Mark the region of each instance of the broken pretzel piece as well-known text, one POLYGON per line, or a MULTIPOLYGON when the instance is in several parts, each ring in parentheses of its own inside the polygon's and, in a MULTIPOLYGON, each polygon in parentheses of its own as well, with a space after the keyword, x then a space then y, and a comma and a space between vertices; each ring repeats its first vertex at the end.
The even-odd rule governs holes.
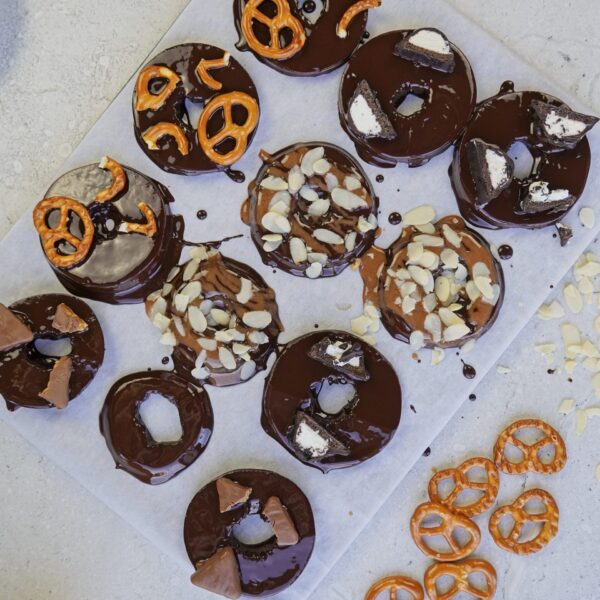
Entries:
POLYGON ((149 110, 157 110, 162 107, 167 99, 173 92, 180 81, 180 77, 170 69, 164 66, 154 65, 149 65, 140 72, 136 84, 136 103, 135 107, 138 112, 149 110), (152 94, 149 88, 151 81, 157 79, 165 79, 167 82, 159 94, 152 94))
POLYGON ((229 66, 231 56, 229 52, 225 52, 222 58, 212 59, 201 59, 196 69, 196 72, 201 81, 208 87, 213 90, 222 90, 223 84, 210 75, 209 71, 215 69, 220 69, 229 66))
POLYGON ((95 198, 96 202, 104 202, 112 200, 125 188, 127 181, 127 176, 122 166, 110 157, 104 156, 99 164, 99 169, 108 170, 111 174, 113 179, 111 185, 97 194, 95 198))
POLYGON ((337 36, 343 39, 347 37, 348 33, 348 28, 355 17, 361 13, 374 8, 381 6, 381 0, 359 0, 349 7, 343 15, 336 28, 336 32, 337 36))

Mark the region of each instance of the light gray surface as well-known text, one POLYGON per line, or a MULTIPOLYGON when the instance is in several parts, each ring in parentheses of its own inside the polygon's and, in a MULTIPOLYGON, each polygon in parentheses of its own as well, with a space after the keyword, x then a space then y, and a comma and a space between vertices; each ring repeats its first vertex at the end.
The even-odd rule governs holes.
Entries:
MULTIPOLYGON (((10 227, 6 221, 19 216, 45 188, 62 161, 166 29, 184 3, 171 1, 166 11, 163 3, 152 1, 122 3, 109 0, 100 5, 84 2, 2 2, 0 18, 1 60, 8 56, 8 66, 0 65, 0 80, 6 85, 0 99, 0 119, 6 143, 0 148, 0 196, 3 233, 10 227), (144 17, 134 17, 141 8, 144 17)), ((3 424, 0 428, 2 462, 6 466, 0 493, 5 508, 0 519, 0 579, 3 593, 10 599, 54 597, 67 598, 194 597, 182 573, 89 494, 44 459, 3 424), (90 540, 86 551, 81 551, 81 537, 90 540)), ((565 19, 565 3, 531 2, 525 9, 521 3, 505 2, 501 10, 496 2, 455 2, 463 11, 478 17, 483 24, 553 79, 578 94, 583 101, 592 104, 599 51, 593 44, 592 25, 600 15, 596 3, 573 1, 569 18, 565 19)), ((466 419, 456 418, 448 431, 436 442, 432 456, 419 464, 386 509, 390 525, 381 530, 382 517, 368 529, 378 536, 372 550, 348 555, 328 580, 334 586, 347 579, 347 574, 375 568, 364 559, 376 550, 393 562, 376 561, 380 569, 408 569, 408 562, 416 552, 394 528, 404 524, 432 465, 445 466, 454 452, 458 460, 481 448, 473 448, 467 443, 474 425, 489 432, 490 441, 506 418, 505 395, 514 393, 509 381, 520 382, 515 372, 508 381, 491 374, 476 393, 484 401, 465 406, 466 419), (465 449, 453 449, 460 442, 465 449)), ((587 502, 598 497, 594 479, 590 429, 584 443, 578 440, 568 474, 551 482, 552 491, 581 488, 580 501, 594 514, 587 502), (589 455, 589 465, 580 462, 589 455)), ((590 590, 595 572, 585 569, 585 561, 572 564, 573 580, 558 569, 543 569, 551 554, 525 562, 532 571, 525 581, 537 582, 545 576, 548 593, 541 594, 533 587, 528 597, 562 598, 556 587, 562 580, 565 592, 572 589, 571 581, 583 579, 590 590)), ((564 564, 574 541, 597 539, 586 530, 584 518, 574 532, 564 526, 557 564, 564 564)), ((530 390, 516 397, 507 414, 523 412, 537 394, 530 390)), ((531 350, 533 331, 523 333, 517 346, 531 350)), ((560 396, 547 399, 552 416, 560 396)), ((511 363, 518 354, 514 348, 504 362, 511 363)), ((317 597, 333 597, 323 586, 317 597)), ((577 393, 583 395, 588 389, 583 384, 577 393)), ((368 543, 368 532, 359 543, 368 543)), ((509 563, 515 571, 520 562, 509 563)))

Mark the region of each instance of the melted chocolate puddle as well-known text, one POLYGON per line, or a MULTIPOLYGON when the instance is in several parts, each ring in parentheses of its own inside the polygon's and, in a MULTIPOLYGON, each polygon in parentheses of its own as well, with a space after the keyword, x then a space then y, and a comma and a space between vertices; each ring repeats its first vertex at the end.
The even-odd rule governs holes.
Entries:
POLYGON ((468 379, 473 379, 476 377, 477 373, 475 368, 471 365, 466 363, 461 359, 463 366, 462 372, 464 377, 468 379))

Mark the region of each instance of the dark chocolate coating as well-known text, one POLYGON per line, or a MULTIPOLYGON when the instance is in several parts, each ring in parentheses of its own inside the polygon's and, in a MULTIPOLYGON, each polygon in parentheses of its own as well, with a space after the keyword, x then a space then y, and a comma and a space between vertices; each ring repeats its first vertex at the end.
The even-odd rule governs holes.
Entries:
MULTIPOLYGON (((242 66, 231 55, 228 67, 211 70, 210 75, 223 85, 219 90, 212 89, 203 83, 195 71, 201 59, 209 60, 222 58, 226 50, 210 45, 189 43, 180 45, 167 49, 151 59, 145 66, 153 65, 166 66, 177 74, 181 80, 162 106, 157 110, 136 111, 136 96, 134 92, 133 105, 134 127, 136 139, 141 149, 158 167, 167 172, 182 175, 196 175, 209 172, 222 171, 231 172, 229 167, 216 164, 205 154, 199 142, 196 130, 197 123, 191 123, 185 104, 186 99, 201 106, 206 104, 216 96, 237 91, 247 94, 259 103, 258 93, 251 78, 242 66), (150 150, 142 136, 147 129, 161 122, 174 123, 182 129, 188 140, 191 151, 185 156, 180 153, 174 138, 167 136, 158 141, 159 150, 150 150)), ((223 111, 217 111, 209 121, 208 134, 212 137, 224 127, 223 111)), ((245 123, 247 112, 241 105, 235 105, 232 111, 233 120, 238 123, 245 123)), ((218 149, 227 152, 234 147, 226 140, 218 149)), ((249 146, 256 131, 256 127, 247 140, 249 146)))
POLYGON ((474 225, 491 229, 498 229, 511 227, 534 228, 544 227, 560 221, 572 206, 558 210, 526 213, 521 209, 521 201, 526 195, 529 184, 536 180, 548 182, 551 189, 567 189, 577 199, 582 195, 590 167, 590 149, 586 137, 573 149, 559 149, 541 141, 533 132, 533 113, 530 105, 532 100, 540 100, 558 106, 563 104, 560 100, 539 92, 513 92, 512 82, 506 82, 498 95, 485 100, 479 104, 456 148, 450 172, 451 181, 461 214, 474 225), (521 142, 526 145, 534 159, 533 173, 525 180, 513 179, 512 183, 497 197, 483 207, 476 204, 477 192, 468 161, 467 143, 474 138, 482 138, 485 142, 497 145, 506 152, 514 142, 521 142))
POLYGON ((400 422, 402 401, 400 384, 394 368, 375 348, 349 333, 338 331, 320 331, 297 338, 285 346, 265 383, 261 422, 264 430, 300 461, 325 473, 331 470, 354 466, 371 458, 380 452, 392 439, 400 422), (370 376, 368 381, 352 381, 358 396, 336 415, 330 415, 321 410, 317 401, 319 390, 325 381, 344 383, 349 381, 336 370, 329 368, 308 356, 309 349, 325 337, 361 344, 365 357, 365 367, 370 376), (347 453, 330 455, 320 458, 307 458, 294 444, 292 439, 297 411, 307 413, 348 449, 347 453))
POLYGON ((144 371, 123 377, 111 386, 100 414, 100 430, 118 469, 122 469, 144 483, 156 485, 167 482, 192 464, 206 448, 211 438, 213 427, 213 415, 209 397, 205 390, 171 372, 163 371, 144 371), (139 410, 143 402, 153 393, 160 394, 177 407, 183 434, 178 442, 159 443, 154 440, 140 417, 139 410))
POLYGON ((291 481, 273 472, 261 470, 237 470, 221 476, 253 489, 248 502, 228 512, 220 513, 216 480, 208 484, 195 495, 187 510, 184 526, 184 540, 188 555, 195 568, 199 561, 208 559, 220 548, 231 546, 237 559, 243 593, 252 596, 266 596, 278 593, 286 589, 301 575, 311 556, 315 540, 315 526, 310 503, 302 491, 291 481), (279 498, 293 521, 300 539, 295 546, 278 547, 275 537, 257 545, 249 546, 241 543, 233 536, 233 527, 249 515, 261 514, 268 499, 273 496, 279 498))
MULTIPOLYGON (((59 280, 72 294, 114 304, 139 303, 153 290, 161 286, 170 269, 177 264, 181 253, 184 224, 182 217, 171 214, 169 205, 174 199, 165 186, 131 168, 122 166, 128 178, 126 188, 113 200, 101 203, 95 201, 95 196, 111 184, 112 175, 95 164, 78 168, 63 175, 50 188, 44 197, 63 196, 75 199, 87 207, 95 227, 93 245, 86 259, 78 265, 68 269, 56 267, 49 262, 59 280), (156 219, 158 231, 153 238, 137 233, 119 232, 119 225, 125 221, 144 222, 138 206, 139 202, 145 202, 152 210, 156 219)), ((79 218, 74 215, 70 227, 72 232, 79 235, 79 218)), ((54 216, 51 211, 49 221, 52 226, 54 216)))
POLYGON ((410 30, 389 32, 373 38, 355 52, 344 72, 339 97, 339 113, 341 125, 355 144, 358 153, 363 160, 383 168, 393 167, 398 163, 407 163, 412 167, 420 166, 447 149, 461 132, 472 112, 476 99, 476 85, 471 67, 466 57, 455 45, 450 44, 455 56, 455 67, 452 73, 445 73, 410 61, 394 55, 394 47, 403 36, 410 34, 410 30), (392 140, 358 135, 352 126, 348 110, 356 87, 361 80, 366 80, 377 96, 383 110, 391 121, 398 135, 392 140), (421 109, 409 116, 404 116, 395 111, 409 92, 426 100, 421 109))
MULTIPOLYGON (((335 70, 347 61, 352 53, 359 44, 365 31, 368 17, 367 12, 360 13, 353 19, 348 28, 347 38, 338 37, 336 31, 337 25, 348 8, 357 2, 354 0, 316 0, 317 5, 323 4, 323 10, 314 22, 315 13, 302 11, 303 2, 295 0, 287 0, 291 12, 303 25, 306 35, 306 41, 302 49, 292 57, 285 60, 274 60, 266 58, 251 49, 244 39, 241 28, 241 16, 247 0, 233 0, 233 7, 235 24, 240 40, 237 45, 238 49, 244 51, 250 50, 258 60, 270 67, 286 75, 297 76, 316 76, 335 70)), ((255 34, 262 43, 267 44, 270 39, 266 28, 255 29, 255 34)), ((275 14, 275 6, 266 0, 262 6, 262 10, 271 17, 275 14)))
POLYGON ((35 341, 41 339, 69 339, 72 347, 70 355, 72 362, 72 369, 69 381, 69 402, 79 395, 92 380, 103 362, 104 354, 104 339, 101 327, 94 313, 85 302, 71 296, 59 294, 46 294, 23 299, 11 305, 9 309, 29 327, 34 335, 34 340, 26 345, 0 355, 0 394, 4 397, 8 410, 13 411, 20 407, 35 408, 55 408, 37 395, 47 387, 50 374, 58 358, 44 355, 36 349, 35 341), (86 331, 69 334, 62 333, 51 326, 57 308, 62 302, 75 312, 88 326, 86 331))

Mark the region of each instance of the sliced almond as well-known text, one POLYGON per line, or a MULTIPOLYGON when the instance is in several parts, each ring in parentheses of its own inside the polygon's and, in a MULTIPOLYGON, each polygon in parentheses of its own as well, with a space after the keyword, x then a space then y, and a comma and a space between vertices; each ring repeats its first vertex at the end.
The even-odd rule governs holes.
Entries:
POLYGON ((358 178, 351 176, 346 176, 344 180, 344 185, 347 190, 352 191, 359 189, 362 185, 358 178))
POLYGON ((442 232, 445 239, 453 246, 457 248, 461 246, 461 238, 451 227, 446 224, 442 225, 442 232))
POLYGON ((564 295, 565 301, 570 310, 575 314, 580 313, 583 307, 583 303, 581 295, 579 290, 572 284, 567 284, 564 289, 564 295))
POLYGON ((344 240, 341 236, 334 232, 327 229, 319 228, 313 231, 313 236, 319 241, 326 244, 333 245, 340 245, 344 244, 344 240))
POLYGON ((288 182, 280 177, 270 176, 266 176, 260 183, 260 187, 269 190, 273 191, 277 191, 288 190, 288 182))
POLYGON ((595 216, 594 212, 591 208, 587 207, 583 207, 579 212, 579 219, 581 223, 585 228, 592 229, 595 224, 595 216))
POLYGON ((363 314, 351 320, 351 328, 354 333, 360 336, 365 335, 368 331, 371 324, 371 319, 367 316, 363 314))
POLYGON ((306 152, 302 159, 300 167, 303 174, 308 177, 315 175, 314 166, 317 161, 323 158, 324 154, 324 147, 316 147, 306 152))
POLYGON ((368 208, 368 203, 361 197, 346 189, 338 187, 332 190, 331 195, 333 202, 342 208, 348 211, 353 211, 361 209, 368 208))
POLYGON ((288 174, 288 188, 291 193, 294 194, 298 192, 301 189, 305 182, 305 177, 301 170, 299 165, 294 165, 290 170, 288 174))
POLYGON ((306 185, 301 188, 300 192, 300 196, 305 200, 309 202, 313 202, 319 199, 318 193, 307 185, 306 185))
POLYGON ((444 239, 438 236, 431 235, 425 234, 421 234, 413 237, 414 241, 423 244, 423 246, 432 247, 442 247, 444 244, 444 239))
POLYGON ((228 326, 230 319, 230 315, 227 311, 217 308, 212 308, 210 311, 210 315, 215 321, 219 325, 224 326, 228 326))
POLYGON ((337 177, 331 172, 328 172, 325 176, 325 182, 327 186, 327 190, 330 192, 339 186, 339 181, 337 177))
POLYGON ((325 215, 329 211, 330 207, 330 201, 325 199, 318 199, 309 205, 308 214, 312 216, 317 216, 319 217, 325 215))
POLYGON ((445 353, 443 349, 439 348, 435 348, 432 350, 431 357, 431 366, 435 366, 441 363, 445 357, 445 353))
POLYGON ((272 314, 268 311, 249 311, 244 313, 242 317, 243 322, 249 327, 256 329, 261 330, 265 328, 271 324, 272 320, 272 314))
POLYGON ((321 276, 323 269, 323 265, 318 262, 312 262, 305 272, 306 276, 311 279, 315 279, 321 276))
POLYGON ((347 233, 344 240, 344 244, 347 251, 350 252, 354 251, 356 245, 356 241, 357 233, 355 231, 347 233))
POLYGON ((443 335, 443 339, 447 342, 455 341, 460 339, 471 333, 470 329, 465 323, 459 324, 451 325, 444 330, 443 335))
POLYGON ((201 310, 198 306, 193 305, 188 308, 187 314, 188 316, 188 321, 193 330, 200 334, 204 332, 208 325, 207 321, 205 316, 201 310))
POLYGON ((423 225, 434 220, 436 215, 434 208, 429 205, 421 205, 407 212, 403 217, 403 222, 405 226, 418 225, 423 225))
POLYGON ((543 320, 547 320, 560 318, 564 316, 565 314, 564 308, 562 306, 556 299, 549 304, 541 305, 537 312, 538 317, 543 320))
POLYGON ((244 363, 241 368, 239 376, 242 381, 245 381, 251 378, 255 374, 256 370, 256 364, 253 360, 249 360, 244 363))
POLYGON ((362 233, 366 233, 373 230, 377 229, 377 223, 372 221, 370 216, 369 220, 365 219, 362 215, 359 218, 357 226, 358 231, 362 233))
POLYGON ((561 402, 558 409, 559 413, 564 414, 566 415, 571 413, 574 409, 575 403, 573 398, 566 398, 561 401, 561 402))
POLYGON ((439 277, 435 279, 434 289, 435 293, 440 303, 445 304, 449 300, 450 296, 450 284, 449 280, 445 277, 439 277))
POLYGON ((162 332, 165 332, 169 327, 171 323, 171 319, 168 318, 161 313, 157 313, 152 320, 152 324, 162 332))
POLYGON ((160 339, 160 344, 167 346, 171 346, 173 347, 177 345, 177 342, 175 336, 171 330, 166 330, 162 335, 160 339))
POLYGON ((269 211, 262 218, 261 223, 264 228, 272 233, 281 234, 288 234, 292 228, 287 218, 278 213, 269 211))
POLYGON ((324 158, 317 160, 313 165, 313 169, 316 174, 323 175, 327 174, 331 169, 331 164, 324 158))
POLYGON ((251 298, 253 294, 252 283, 249 279, 242 277, 240 280, 240 290, 236 296, 237 301, 242 304, 246 304, 251 298))
POLYGON ((223 346, 220 346, 218 352, 219 360, 222 364, 224 368, 231 371, 237 369, 237 362, 234 356, 231 351, 223 346))
POLYGON ((195 300, 200 297, 202 291, 202 287, 200 281, 191 281, 181 290, 181 294, 182 294, 188 297, 190 302, 195 300))
POLYGON ((326 254, 322 253, 313 252, 309 252, 307 255, 308 262, 312 264, 313 263, 319 263, 323 266, 327 265, 328 257, 326 254))
POLYGON ((201 262, 195 259, 191 259, 186 265, 183 272, 183 281, 188 281, 192 279, 198 270, 201 262))
POLYGON ((416 331, 411 332, 409 339, 409 344, 411 348, 416 351, 422 349, 425 345, 425 337, 423 332, 418 330, 414 330, 416 331))

